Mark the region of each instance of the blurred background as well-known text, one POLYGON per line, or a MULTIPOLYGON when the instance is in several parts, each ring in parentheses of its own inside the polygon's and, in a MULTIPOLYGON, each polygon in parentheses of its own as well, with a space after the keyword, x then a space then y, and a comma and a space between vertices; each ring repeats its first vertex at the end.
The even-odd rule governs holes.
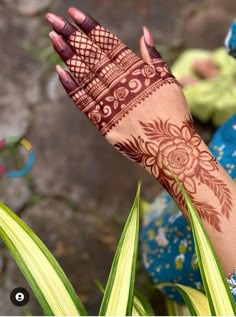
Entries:
MULTIPOLYGON (((147 25, 153 32, 156 44, 170 66, 185 48, 197 48, 212 49, 222 46, 230 24, 236 16, 236 0, 230 0, 118 0, 0 0, 0 70, 0 139, 15 135, 26 138, 32 145, 36 155, 36 162, 31 172, 22 178, 10 179, 4 175, 0 176, 0 199, 21 216, 44 242, 56 257, 84 303, 90 314, 97 314, 101 296, 95 284, 96 278, 105 284, 117 243, 127 215, 132 204, 138 180, 142 180, 142 196, 147 200, 153 199, 161 190, 159 184, 141 168, 124 158, 106 142, 93 125, 78 111, 59 84, 54 68, 59 61, 58 57, 53 53, 48 36, 50 29, 44 19, 44 14, 49 10, 65 17, 68 6, 74 6, 89 13, 123 40, 139 55, 138 42, 142 32, 142 25, 147 25)), ((0 315, 34 315, 42 313, 32 294, 29 304, 23 308, 14 307, 9 298, 11 290, 19 286, 28 287, 21 273, 2 243, 0 241, 0 315)), ((160 314, 164 312, 160 295, 153 291, 139 261, 137 284, 144 289, 160 314)), ((0 161, 9 167, 21 164, 27 154, 15 147, 9 147, 0 153, 0 161)), ((210 124, 198 125, 205 140, 209 140, 214 129, 210 124)))

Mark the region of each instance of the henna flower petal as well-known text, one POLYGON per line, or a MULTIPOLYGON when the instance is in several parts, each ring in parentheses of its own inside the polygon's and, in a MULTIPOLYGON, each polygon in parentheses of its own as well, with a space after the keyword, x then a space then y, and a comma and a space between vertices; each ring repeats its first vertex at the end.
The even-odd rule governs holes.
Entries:
POLYGON ((200 160, 205 161, 212 161, 212 157, 213 158, 211 154, 206 151, 202 151, 200 154, 200 160))
POLYGON ((216 169, 215 168, 210 161, 202 161, 204 160, 200 161, 200 166, 204 169, 208 171, 212 171, 216 169))
POLYGON ((154 164, 153 166, 152 164, 151 171, 152 175, 154 175, 154 177, 158 178, 159 176, 159 169, 157 165, 158 164, 154 164))
POLYGON ((150 154, 151 155, 155 157, 156 158, 158 152, 158 148, 156 144, 149 142, 146 144, 147 149, 150 154))
POLYGON ((194 182, 191 178, 187 177, 184 179, 184 186, 187 191, 191 193, 195 193, 196 191, 196 186, 194 182))
POLYGON ((193 151, 191 147, 182 142, 177 145, 177 149, 181 149, 189 154, 193 152, 191 151, 193 151))
POLYGON ((200 145, 201 141, 201 140, 200 136, 196 135, 194 135, 191 139, 191 143, 195 146, 196 146, 200 145))
POLYGON ((194 175, 196 170, 199 165, 199 161, 192 155, 190 156, 192 156, 188 163, 185 167, 185 172, 184 172, 186 176, 192 176, 194 175))
POLYGON ((205 151, 204 151, 200 153, 200 165, 202 168, 208 170, 206 171, 211 171, 215 169, 215 167, 213 163, 214 161, 213 156, 209 153, 205 151))
POLYGON ((173 182, 173 184, 171 186, 172 193, 173 193, 175 198, 177 198, 180 194, 181 193, 179 187, 178 183, 177 182, 173 182))
POLYGON ((189 127, 184 126, 181 130, 182 137, 187 141, 189 141, 191 138, 191 134, 188 128, 189 127))
POLYGON ((163 156, 166 157, 172 152, 176 150, 177 146, 175 144, 171 144, 171 145, 166 146, 162 153, 163 156))
POLYGON ((155 165, 156 165, 156 158, 154 157, 149 157, 145 159, 145 165, 149 167, 155 165))
POLYGON ((181 137, 181 132, 180 128, 173 124, 169 124, 169 130, 171 134, 175 137, 181 137))

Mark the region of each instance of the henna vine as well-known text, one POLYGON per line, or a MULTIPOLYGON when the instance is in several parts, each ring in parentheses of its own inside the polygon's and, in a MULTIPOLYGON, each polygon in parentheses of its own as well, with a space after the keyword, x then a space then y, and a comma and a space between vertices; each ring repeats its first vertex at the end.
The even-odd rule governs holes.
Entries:
POLYGON ((167 190, 178 201, 180 206, 186 208, 185 202, 178 186, 171 173, 174 173, 180 181, 190 196, 198 211, 201 218, 205 220, 218 231, 221 231, 220 226, 220 214, 210 205, 196 200, 195 195, 197 192, 197 180, 209 187, 218 199, 221 205, 221 212, 228 220, 232 205, 232 196, 226 184, 222 181, 213 176, 210 172, 218 170, 218 164, 215 158, 209 152, 199 150, 201 139, 194 128, 191 121, 184 122, 181 128, 169 122, 168 120, 164 121, 158 119, 149 123, 139 122, 143 129, 148 141, 140 137, 137 138, 133 136, 124 142, 116 143, 115 147, 124 154, 134 161, 143 165, 152 175, 158 179, 167 190))

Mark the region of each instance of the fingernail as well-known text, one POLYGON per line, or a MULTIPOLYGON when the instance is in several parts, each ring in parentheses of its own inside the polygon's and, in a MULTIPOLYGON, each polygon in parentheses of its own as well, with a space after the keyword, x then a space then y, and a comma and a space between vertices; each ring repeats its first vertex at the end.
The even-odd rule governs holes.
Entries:
POLYGON ((63 69, 60 65, 57 65, 56 68, 56 70, 59 76, 59 78, 63 86, 67 92, 69 94, 77 89, 78 87, 76 83, 72 78, 68 72, 63 69))
POLYGON ((56 70, 59 76, 63 81, 67 82, 71 79, 70 76, 67 71, 66 71, 59 65, 57 65, 56 68, 56 70))
POLYGON ((46 19, 56 31, 60 31, 65 25, 65 20, 63 18, 59 17, 54 14, 50 13, 47 13, 45 17, 46 17, 46 19))
POLYGON ((49 34, 50 39, 51 39, 56 50, 61 51, 65 50, 68 46, 67 44, 56 32, 52 31, 49 34))
POLYGON ((154 47, 154 42, 153 37, 149 29, 145 26, 143 26, 143 32, 145 41, 149 46, 154 47))
POLYGON ((77 9, 73 7, 70 7, 68 11, 69 15, 79 24, 82 24, 86 18, 86 15, 84 13, 77 9))

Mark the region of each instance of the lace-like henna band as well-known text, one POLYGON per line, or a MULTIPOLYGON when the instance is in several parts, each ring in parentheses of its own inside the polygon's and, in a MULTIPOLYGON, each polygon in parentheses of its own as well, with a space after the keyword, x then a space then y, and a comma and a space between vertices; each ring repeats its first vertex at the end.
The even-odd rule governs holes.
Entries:
POLYGON ((113 85, 104 91, 98 88, 99 94, 96 101, 92 100, 90 104, 87 104, 88 100, 84 100, 79 94, 74 92, 72 95, 72 99, 93 122, 104 136, 127 114, 134 108, 138 106, 142 101, 163 85, 169 83, 169 84, 173 83, 178 84, 177 80, 172 75, 164 62, 160 59, 156 61, 156 69, 139 60, 136 64, 132 65, 133 71, 127 76, 125 76, 121 79, 119 78, 114 81, 113 85), (109 97, 107 95, 109 89, 109 97), (98 113, 101 108, 102 111, 98 113))

